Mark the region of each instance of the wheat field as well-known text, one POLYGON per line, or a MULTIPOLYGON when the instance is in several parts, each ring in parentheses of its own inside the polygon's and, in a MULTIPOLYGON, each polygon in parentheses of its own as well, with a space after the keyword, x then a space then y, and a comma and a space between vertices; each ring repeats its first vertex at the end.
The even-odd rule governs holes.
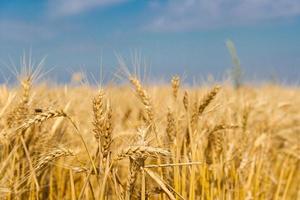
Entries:
POLYGON ((274 85, 254 86, 242 86, 236 89, 227 84, 211 85, 195 87, 186 86, 178 76, 173 76, 167 85, 147 85, 135 76, 129 76, 126 84, 97 87, 84 84, 80 85, 50 86, 46 84, 33 84, 31 76, 22 76, 18 86, 12 87, 5 85, 0 85, 0 199, 117 199, 121 200, 138 199, 171 199, 210 200, 233 199, 276 199, 300 199, 299 183, 300 151, 299 143, 300 137, 300 88, 274 85))

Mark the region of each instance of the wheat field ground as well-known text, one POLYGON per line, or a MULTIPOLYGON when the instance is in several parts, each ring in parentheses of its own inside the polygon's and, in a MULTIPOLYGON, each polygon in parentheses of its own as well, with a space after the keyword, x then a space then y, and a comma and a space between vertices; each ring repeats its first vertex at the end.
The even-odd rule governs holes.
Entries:
POLYGON ((0 86, 0 199, 161 199, 219 200, 224 199, 300 199, 299 187, 300 177, 299 169, 300 151, 299 143, 300 137, 300 88, 271 85, 259 86, 245 86, 235 89, 226 84, 194 87, 183 86, 179 77, 174 76, 168 85, 147 85, 135 77, 128 77, 128 83, 120 86, 109 85, 101 88, 85 85, 47 86, 47 84, 33 84, 30 77, 20 79, 19 87, 0 86))

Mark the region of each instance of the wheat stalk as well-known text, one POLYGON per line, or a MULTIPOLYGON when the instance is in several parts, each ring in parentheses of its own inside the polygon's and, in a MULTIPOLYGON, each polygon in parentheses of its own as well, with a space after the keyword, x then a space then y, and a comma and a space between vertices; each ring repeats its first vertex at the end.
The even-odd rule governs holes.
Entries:
POLYGON ((173 76, 171 80, 172 87, 173 91, 173 96, 175 100, 177 99, 179 87, 180 87, 180 77, 176 75, 177 76, 173 76))
POLYGON ((35 166, 35 170, 37 173, 39 172, 50 163, 62 157, 71 156, 75 155, 74 154, 71 150, 64 148, 58 148, 54 149, 48 153, 44 154, 38 161, 35 166))
POLYGON ((22 121, 26 119, 29 111, 29 104, 28 106, 29 101, 30 91, 32 83, 32 81, 30 77, 27 78, 21 81, 22 96, 16 107, 9 113, 7 118, 6 121, 8 127, 11 128, 16 125, 18 125, 23 122, 22 121))
POLYGON ((109 105, 105 105, 104 100, 104 93, 101 89, 95 99, 94 97, 93 104, 94 123, 93 121, 94 129, 93 129, 95 137, 96 138, 98 142, 99 140, 101 145, 102 161, 103 166, 106 162, 106 160, 110 153, 110 146, 112 142, 112 133, 113 129, 112 124, 112 110, 110 106, 109 105))
POLYGON ((188 112, 189 102, 188 97, 188 93, 186 90, 184 93, 183 100, 183 104, 186 112, 187 110, 188 112))
POLYGON ((147 92, 143 88, 140 82, 137 78, 131 76, 130 81, 134 86, 137 93, 141 101, 144 106, 145 110, 147 114, 147 121, 149 125, 153 126, 154 124, 153 119, 154 121, 153 105, 152 107, 151 99, 147 92))
POLYGON ((168 138, 168 142, 174 141, 173 140, 173 138, 176 137, 176 124, 175 119, 173 115, 173 114, 170 109, 168 109, 167 118, 167 124, 166 131, 168 138))
POLYGON ((32 126, 36 124, 39 124, 44 122, 49 119, 60 117, 67 117, 67 114, 62 110, 49 110, 42 113, 38 114, 33 118, 29 119, 15 130, 17 131, 21 130, 22 131, 26 130, 32 126))
POLYGON ((118 154, 114 160, 121 160, 128 157, 152 157, 156 158, 160 156, 165 157, 166 157, 170 156, 170 152, 161 148, 154 147, 148 146, 131 146, 127 148, 126 148, 118 154))
POLYGON ((97 140, 100 138, 103 132, 105 125, 106 115, 105 117, 106 110, 104 100, 104 94, 103 90, 100 90, 97 95, 93 100, 93 105, 92 103, 93 109, 94 121, 93 123, 94 127, 93 131, 95 135, 94 135, 97 140))
POLYGON ((220 90, 220 86, 215 86, 201 101, 201 102, 198 108, 198 116, 202 114, 207 106, 211 103, 219 91, 220 90))
POLYGON ((239 127, 235 125, 225 125, 221 124, 216 126, 208 133, 208 142, 206 150, 205 149, 206 155, 206 161, 208 164, 212 164, 213 160, 214 159, 218 158, 221 153, 222 153, 223 149, 223 144, 224 140, 223 136, 217 131, 228 129, 234 129, 239 127))

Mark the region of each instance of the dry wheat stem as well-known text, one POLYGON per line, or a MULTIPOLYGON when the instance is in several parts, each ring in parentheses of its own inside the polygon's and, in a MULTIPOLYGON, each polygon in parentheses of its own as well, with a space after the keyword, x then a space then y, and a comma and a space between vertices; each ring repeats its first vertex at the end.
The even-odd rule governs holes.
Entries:
POLYGON ((134 159, 131 157, 130 156, 129 170, 126 187, 125 199, 128 200, 132 199, 132 196, 134 192, 134 189, 135 183, 137 179, 138 174, 140 170, 140 165, 144 165, 145 158, 141 158, 139 157, 135 159, 134 159))

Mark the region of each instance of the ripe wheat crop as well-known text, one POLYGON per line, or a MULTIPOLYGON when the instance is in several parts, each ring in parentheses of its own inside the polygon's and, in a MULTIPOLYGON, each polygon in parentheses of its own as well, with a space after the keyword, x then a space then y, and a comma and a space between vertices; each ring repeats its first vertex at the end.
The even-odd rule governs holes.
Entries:
POLYGON ((167 85, 146 85, 135 76, 128 77, 128 84, 98 88, 86 85, 47 86, 42 84, 32 84, 32 78, 28 76, 20 80, 20 86, 12 88, 5 85, 0 85, 0 199, 114 199, 124 200, 135 199, 190 199, 209 200, 232 199, 299 199, 300 168, 300 88, 270 85, 260 86, 242 86, 236 89, 225 84, 219 85, 192 87, 183 86, 179 76, 174 76, 167 85))

